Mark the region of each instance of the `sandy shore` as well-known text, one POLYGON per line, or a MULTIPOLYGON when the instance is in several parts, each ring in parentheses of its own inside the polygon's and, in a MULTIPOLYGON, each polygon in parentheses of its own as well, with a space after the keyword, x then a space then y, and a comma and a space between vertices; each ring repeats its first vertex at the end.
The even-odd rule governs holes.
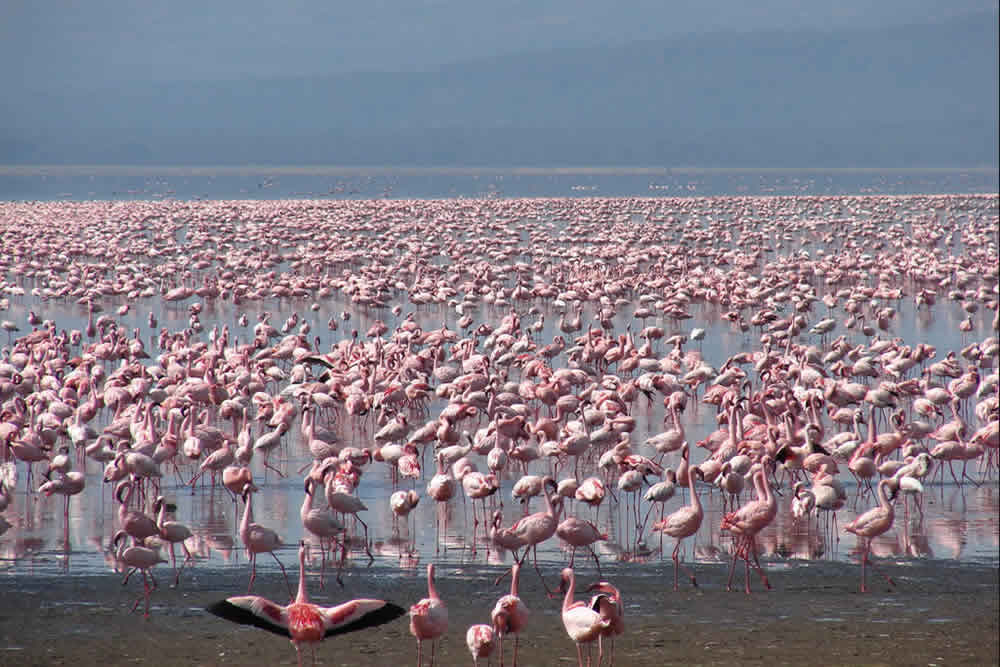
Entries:
MULTIPOLYGON (((838 563, 767 563, 774 590, 765 593, 755 579, 753 595, 725 591, 726 565, 696 565, 701 588, 671 592, 672 570, 670 564, 606 567, 605 578, 619 586, 627 604, 627 631, 616 645, 616 665, 728 664, 998 664, 998 599, 998 568, 942 561, 883 562, 882 566, 899 584, 893 592, 881 578, 871 579, 871 594, 858 594, 858 568, 838 563)), ((168 569, 159 570, 161 587, 154 593, 151 619, 128 611, 141 588, 141 579, 123 589, 118 575, 45 577, 11 574, 0 577, 0 665, 232 665, 295 664, 295 652, 286 639, 253 628, 234 625, 203 612, 208 603, 245 591, 244 574, 196 567, 183 575, 180 589, 168 589, 168 569)), ((438 665, 472 664, 463 641, 466 627, 488 620, 490 608, 506 587, 495 588, 492 581, 502 568, 465 569, 444 565, 439 568, 439 589, 449 608, 450 629, 438 646, 438 665)), ((415 665, 415 645, 404 617, 385 626, 331 639, 317 648, 317 663, 328 665, 415 665)), ((547 599, 538 576, 529 568, 522 577, 522 597, 532 611, 531 626, 522 636, 520 655, 522 665, 575 664, 575 649, 561 626, 558 600, 547 599)), ((330 582, 322 592, 314 575, 309 578, 314 601, 331 604, 353 597, 382 597, 407 607, 427 591, 422 576, 399 576, 399 570, 357 569, 346 574, 342 591, 330 582)), ((286 594, 279 572, 261 573, 254 591, 280 601, 286 594)), ((595 573, 584 569, 579 576, 584 586, 595 581, 595 573)), ((550 586, 558 583, 555 567, 544 569, 550 586)))

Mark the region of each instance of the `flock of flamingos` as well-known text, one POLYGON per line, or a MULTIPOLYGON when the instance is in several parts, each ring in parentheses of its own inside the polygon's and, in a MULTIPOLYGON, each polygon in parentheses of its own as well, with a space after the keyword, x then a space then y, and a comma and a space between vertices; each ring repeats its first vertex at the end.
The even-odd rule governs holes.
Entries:
MULTIPOLYGON (((590 600, 577 600, 572 562, 578 549, 601 566, 594 544, 608 538, 610 521, 632 527, 625 554, 672 539, 673 587, 697 577, 681 560, 684 541, 702 528, 704 494, 721 494, 727 507, 717 528, 732 535, 729 589, 741 561, 747 594, 756 575, 770 589, 755 539, 782 510, 820 530, 853 533, 859 542, 860 589, 865 592, 871 540, 891 529, 899 512, 920 512, 927 484, 980 484, 996 476, 998 443, 998 209, 996 196, 915 196, 676 199, 0 203, 0 314, 25 314, 2 322, 0 534, 14 525, 3 514, 17 492, 65 497, 65 511, 87 484, 109 483, 118 518, 110 549, 123 572, 142 577, 147 616, 155 566, 172 562, 175 586, 189 561, 190 528, 176 519, 168 494, 221 483, 241 505, 238 533, 248 556, 248 592, 211 606, 213 614, 288 635, 298 650, 326 636, 392 621, 407 611, 381 600, 353 600, 331 608, 309 603, 305 572, 319 551, 321 584, 326 571, 372 555, 360 489, 368 478, 389 479, 394 492, 384 500, 401 523, 419 502, 437 502, 445 536, 450 507, 464 503, 474 518, 467 549, 513 553, 510 593, 497 601, 489 623, 468 628, 467 643, 477 665, 513 634, 514 658, 530 612, 517 593, 523 567, 536 568, 538 545, 558 538, 573 552, 561 575, 562 619, 583 665, 583 645, 603 644, 624 631, 622 592, 604 580, 592 586, 590 600), (297 595, 277 554, 284 527, 254 521, 254 505, 269 502, 256 483, 264 475, 302 475, 303 499, 297 595), (276 561, 289 585, 287 605, 252 595, 258 557, 276 561), (713 413, 718 428, 699 440, 684 431, 697 411, 713 413), (952 322, 942 344, 914 339, 932 317, 952 322), (721 331, 741 342, 717 360, 702 352, 721 331), (525 509, 508 521, 498 491, 506 480, 525 509), (296 472, 288 451, 308 452, 310 463, 296 472), (859 513, 847 523, 835 516, 845 506, 859 513), (71 314, 77 330, 49 316, 71 314)), ((436 642, 449 628, 446 604, 435 591, 433 562, 427 566, 428 595, 407 610, 421 663, 424 641, 436 642)))

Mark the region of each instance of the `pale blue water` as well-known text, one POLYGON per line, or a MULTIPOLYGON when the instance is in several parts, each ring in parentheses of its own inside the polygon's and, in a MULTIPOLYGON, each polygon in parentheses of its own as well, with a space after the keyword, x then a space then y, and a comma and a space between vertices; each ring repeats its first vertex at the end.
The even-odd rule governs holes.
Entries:
POLYGON ((0 166, 0 200, 261 199, 308 198, 359 199, 379 198, 430 199, 465 197, 633 197, 900 194, 991 193, 1000 191, 1000 177, 996 168, 943 169, 734 169, 594 167, 564 168, 506 168, 294 167, 289 166, 197 167, 57 166, 0 166))

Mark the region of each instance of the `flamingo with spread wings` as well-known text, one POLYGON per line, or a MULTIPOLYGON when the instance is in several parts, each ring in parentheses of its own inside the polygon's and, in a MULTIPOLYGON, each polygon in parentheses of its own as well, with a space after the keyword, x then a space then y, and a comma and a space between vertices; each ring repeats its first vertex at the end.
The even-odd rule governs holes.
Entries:
POLYGON ((373 599, 356 599, 331 607, 324 607, 309 602, 305 581, 305 564, 308 552, 308 545, 300 541, 299 552, 299 587, 295 600, 287 605, 280 605, 262 597, 252 595, 231 597, 210 606, 206 609, 216 616, 241 624, 252 625, 277 634, 289 637, 296 650, 298 663, 301 667, 301 644, 306 643, 311 645, 315 664, 315 644, 327 637, 385 624, 405 614, 403 607, 385 601, 373 599))

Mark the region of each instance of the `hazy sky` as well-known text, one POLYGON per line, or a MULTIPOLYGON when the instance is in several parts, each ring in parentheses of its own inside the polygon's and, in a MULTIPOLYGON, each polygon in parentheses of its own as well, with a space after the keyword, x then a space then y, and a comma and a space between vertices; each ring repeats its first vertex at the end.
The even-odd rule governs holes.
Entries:
POLYGON ((484 3, 473 0, 363 0, 354 2, 281 0, 175 0, 159 3, 119 0, 6 0, 0 20, 0 82, 6 91, 55 89, 138 79, 183 80, 328 73, 361 70, 407 70, 473 58, 560 47, 618 43, 694 32, 816 29, 933 22, 943 18, 997 7, 997 0, 881 0, 843 0, 819 3, 796 0, 717 0, 711 3, 700 0, 609 2, 605 0, 516 0, 484 3))

